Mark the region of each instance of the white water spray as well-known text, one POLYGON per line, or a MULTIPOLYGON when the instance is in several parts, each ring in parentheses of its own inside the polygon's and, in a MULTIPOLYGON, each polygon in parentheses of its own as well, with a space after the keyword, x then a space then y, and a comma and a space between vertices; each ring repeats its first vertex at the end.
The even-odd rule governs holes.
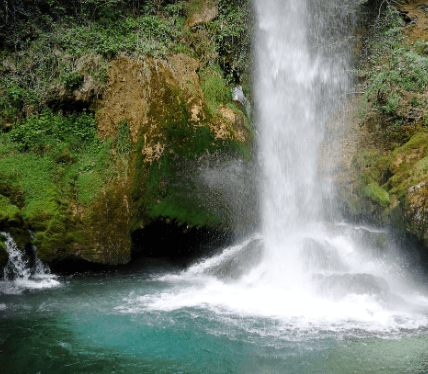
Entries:
POLYGON ((343 33, 356 6, 354 1, 322 0, 255 0, 257 18, 255 95, 260 156, 262 162, 261 183, 261 232, 225 250, 222 254, 194 265, 181 275, 168 275, 161 279, 177 283, 184 282, 184 289, 139 297, 131 296, 124 305, 117 308, 124 312, 137 312, 143 310, 173 310, 187 307, 209 309, 220 315, 231 314, 280 320, 287 329, 310 330, 349 330, 357 329, 384 333, 403 328, 416 329, 427 326, 428 299, 408 283, 408 263, 402 261, 387 232, 333 222, 325 219, 327 210, 323 203, 327 189, 322 184, 317 168, 318 148, 323 138, 323 127, 328 118, 337 108, 337 103, 349 87, 347 75, 349 46, 343 33))
POLYGON ((344 68, 347 53, 338 53, 327 60, 323 48, 310 45, 309 24, 315 29, 311 32, 317 34, 322 31, 323 21, 319 21, 320 17, 328 18, 328 14, 317 14, 314 20, 311 14, 317 11, 317 2, 295 1, 268 0, 255 2, 258 19, 258 30, 256 44, 257 71, 255 88, 258 114, 259 141, 262 163, 262 230, 265 242, 266 253, 272 266, 271 271, 281 266, 281 270, 273 276, 288 277, 289 287, 296 283, 300 289, 305 281, 304 263, 301 254, 306 242, 305 237, 322 218, 322 190, 317 171, 318 148, 323 136, 323 126, 326 114, 333 109, 335 100, 332 94, 340 95, 347 85, 347 79, 344 68))
POLYGON ((60 283, 52 273, 47 265, 37 258, 37 248, 34 246, 32 247, 35 260, 34 264, 31 268, 25 255, 18 247, 10 234, 3 232, 1 233, 6 239, 5 243, 9 256, 8 262, 4 269, 4 281, 0 283, 0 292, 7 293, 19 293, 25 289, 31 289, 50 288, 60 285, 60 283))

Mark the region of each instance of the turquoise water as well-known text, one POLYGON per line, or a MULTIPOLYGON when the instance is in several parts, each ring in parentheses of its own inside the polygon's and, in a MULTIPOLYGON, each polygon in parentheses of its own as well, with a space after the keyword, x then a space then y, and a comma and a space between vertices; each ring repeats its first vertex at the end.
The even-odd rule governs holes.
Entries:
POLYGON ((53 288, 28 290, 0 296, 0 365, 2 373, 423 373, 428 372, 428 330, 423 325, 413 329, 395 328, 368 331, 354 328, 347 329, 345 325, 324 330, 316 326, 299 328, 301 316, 288 321, 280 317, 260 317, 246 315, 218 305, 214 308, 207 304, 184 307, 153 307, 153 300, 179 294, 191 287, 201 290, 207 286, 202 284, 190 284, 188 279, 171 282, 170 275, 162 276, 154 270, 122 274, 110 273, 78 275, 60 280, 61 285, 53 288))

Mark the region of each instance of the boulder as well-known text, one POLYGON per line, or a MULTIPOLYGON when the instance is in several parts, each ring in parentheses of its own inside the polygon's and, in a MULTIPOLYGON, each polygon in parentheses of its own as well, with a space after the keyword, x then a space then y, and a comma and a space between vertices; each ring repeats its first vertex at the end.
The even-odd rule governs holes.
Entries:
POLYGON ((365 295, 363 294, 371 295, 386 296, 389 292, 389 287, 387 282, 382 278, 370 274, 360 273, 353 274, 351 273, 346 273, 344 274, 331 274, 329 275, 317 274, 313 276, 313 280, 315 281, 318 288, 324 295, 340 298, 350 294, 365 295))
POLYGON ((194 28, 211 22, 218 17, 219 13, 218 4, 213 0, 199 0, 195 1, 190 1, 188 4, 188 18, 187 23, 189 27, 194 28))

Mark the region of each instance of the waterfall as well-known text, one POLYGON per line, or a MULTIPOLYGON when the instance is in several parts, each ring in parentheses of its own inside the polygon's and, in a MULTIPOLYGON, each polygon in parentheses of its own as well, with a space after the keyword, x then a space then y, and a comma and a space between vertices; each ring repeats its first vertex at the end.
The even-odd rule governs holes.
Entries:
POLYGON ((5 243, 9 256, 8 262, 4 269, 4 282, 1 282, 3 287, 0 287, 0 291, 7 293, 16 293, 23 289, 48 288, 58 286, 60 283, 52 273, 47 265, 37 258, 37 249, 34 245, 32 246, 33 256, 35 260, 33 266, 30 265, 25 253, 18 248, 15 242, 10 234, 3 232, 1 233, 6 239, 5 243))
POLYGON ((255 5, 257 15, 255 92, 257 113, 257 127, 259 131, 259 146, 261 162, 261 215, 262 229, 270 272, 275 277, 283 278, 289 285, 298 284, 299 289, 307 279, 305 249, 308 245, 307 237, 327 214, 323 205, 323 193, 326 189, 319 176, 317 168, 318 150, 324 135, 324 124, 330 114, 336 109, 341 98, 348 88, 349 80, 346 71, 348 65, 349 45, 338 42, 347 39, 345 26, 338 30, 334 23, 349 23, 349 17, 355 13, 355 5, 348 1, 308 1, 256 0, 255 5), (329 28, 334 28, 335 32, 330 32, 329 28))
POLYGON ((4 269, 4 279, 7 280, 19 279, 25 282, 29 280, 31 274, 31 270, 28 264, 28 260, 25 258, 25 254, 19 249, 10 234, 6 233, 0 233, 6 237, 5 243, 9 256, 8 262, 4 269))
POLYGON ((386 230, 347 224, 338 219, 331 196, 334 190, 331 183, 318 174, 319 150, 321 144, 333 147, 334 134, 329 134, 326 129, 329 119, 341 106, 351 85, 346 71, 350 66, 348 38, 354 21, 357 2, 348 0, 255 0, 256 21, 254 86, 255 104, 253 110, 256 120, 260 166, 261 171, 257 178, 260 184, 260 226, 256 232, 210 258, 203 259, 179 274, 169 274, 156 278, 175 286, 156 295, 142 296, 130 295, 125 304, 118 307, 122 312, 189 310, 193 312, 201 309, 216 314, 221 321, 234 327, 241 326, 239 320, 248 317, 251 321, 248 330, 265 336, 265 329, 254 327, 258 320, 280 322, 284 328, 271 333, 282 337, 292 330, 297 333, 331 331, 376 331, 414 329, 427 325, 428 298, 417 287, 417 280, 411 276, 416 263, 403 256, 386 230))
POLYGON ((350 0, 255 0, 255 10, 257 15, 255 45, 255 112, 261 170, 258 178, 260 185, 261 226, 258 233, 224 250, 221 254, 193 265, 179 278, 199 282, 202 277, 206 282, 202 291, 198 292, 194 289, 153 302, 154 308, 180 308, 184 306, 214 305, 228 308, 242 314, 280 317, 299 328, 308 324, 330 329, 332 325, 350 328, 374 328, 381 318, 387 326, 399 326, 402 320, 410 324, 427 322, 425 317, 410 319, 397 316, 397 308, 417 309, 410 295, 415 292, 409 271, 416 263, 406 261, 400 254, 400 249, 389 238, 389 232, 368 227, 357 227, 335 220, 337 215, 331 202, 332 183, 321 178, 317 167, 320 144, 333 147, 334 134, 327 134, 324 128, 330 118, 341 106, 351 86, 347 71, 350 67, 350 48, 348 37, 355 21, 358 3, 350 0))
MULTIPOLYGON (((329 17, 344 17, 335 4, 339 1, 325 1, 330 6, 325 5, 320 9, 319 1, 297 1, 265 0, 256 2, 258 21, 256 48, 257 53, 255 87, 258 117, 258 127, 260 132, 259 145, 262 161, 262 213, 263 231, 269 248, 281 247, 289 233, 293 233, 313 222, 319 221, 322 216, 322 187, 317 172, 318 147, 323 137, 323 126, 328 114, 334 110, 338 100, 347 88, 348 78, 345 70, 348 58, 347 45, 337 49, 335 40, 320 40, 320 36, 329 21, 329 17)), ((342 6, 352 13, 347 1, 341 1, 342 6)), ((336 35, 343 39, 347 35, 336 35)))

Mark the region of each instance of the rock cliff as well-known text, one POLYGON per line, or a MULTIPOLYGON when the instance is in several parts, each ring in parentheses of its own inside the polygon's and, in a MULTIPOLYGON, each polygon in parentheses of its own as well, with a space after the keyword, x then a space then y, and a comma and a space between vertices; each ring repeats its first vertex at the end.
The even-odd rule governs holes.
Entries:
MULTIPOLYGON (((237 84, 249 85, 242 56, 233 52, 249 50, 245 21, 248 11, 246 2, 196 1, 156 2, 141 5, 130 1, 82 3, 82 12, 60 1, 50 8, 49 17, 57 20, 43 30, 40 23, 46 15, 42 4, 22 3, 28 14, 35 13, 34 19, 4 19, 2 71, 5 77, 1 84, 0 99, 2 137, 0 141, 0 229, 11 233, 23 251, 33 242, 38 247, 38 257, 60 268, 72 268, 83 262, 107 265, 125 264, 131 260, 137 234, 156 222, 173 226, 175 233, 206 229, 221 233, 241 231, 254 223, 253 218, 243 213, 237 221, 236 210, 245 210, 248 188, 242 193, 234 192, 249 184, 244 170, 252 163, 253 131, 246 109, 232 98, 232 89, 237 84), (232 165, 240 166, 234 180, 220 188, 210 176, 232 165), (12 42, 19 46, 19 54, 13 54, 12 42), (20 26, 28 36, 14 33, 20 26), (46 50, 44 42, 51 39, 51 47, 46 50), (235 39, 232 43, 228 37, 233 31, 235 39), (43 53, 47 54, 50 62, 42 58, 43 53), (32 78, 24 84, 24 75, 32 78), (35 234, 32 242, 29 229, 35 234), (40 69, 51 75, 49 79, 40 69), (68 15, 60 16, 60 10, 68 15)), ((7 262, 7 253, 0 242, 0 264, 7 262)), ((3 9, 2 17, 13 10, 3 9)), ((150 253, 157 245, 150 243, 150 253)))
POLYGON ((426 45, 428 40, 426 29, 428 22, 428 1, 416 0, 414 1, 399 1, 392 5, 388 5, 381 15, 376 15, 374 26, 370 27, 361 58, 360 68, 355 71, 358 83, 355 96, 347 110, 345 123, 349 126, 342 145, 342 151, 346 156, 342 165, 341 190, 344 203, 343 210, 346 216, 389 225, 402 235, 413 236, 428 246, 427 197, 428 167, 427 130, 427 118, 426 106, 428 90, 428 76, 426 68, 428 62, 426 45))

